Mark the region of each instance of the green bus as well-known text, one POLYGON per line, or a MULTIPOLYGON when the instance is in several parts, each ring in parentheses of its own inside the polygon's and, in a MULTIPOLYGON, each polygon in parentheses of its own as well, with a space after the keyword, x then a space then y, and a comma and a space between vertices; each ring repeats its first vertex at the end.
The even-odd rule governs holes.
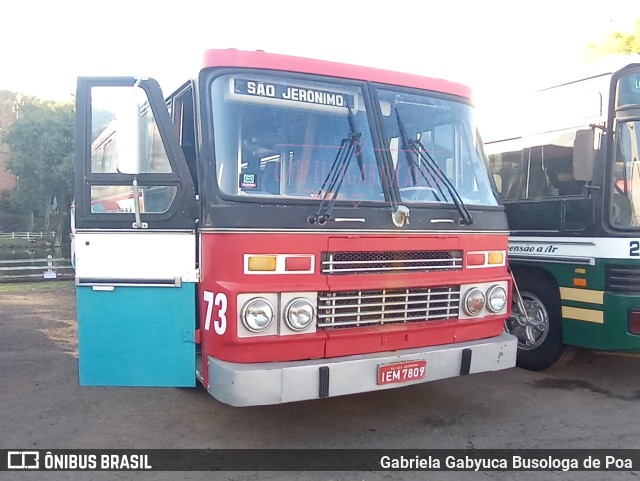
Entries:
POLYGON ((507 322, 507 330, 519 338, 518 365, 533 370, 546 369, 567 358, 571 346, 610 351, 640 352, 640 55, 612 59, 597 70, 539 91, 510 105, 518 113, 502 116, 501 123, 511 129, 486 140, 486 147, 496 187, 504 203, 511 232, 509 243, 509 265, 516 281, 512 306, 513 315, 507 322))

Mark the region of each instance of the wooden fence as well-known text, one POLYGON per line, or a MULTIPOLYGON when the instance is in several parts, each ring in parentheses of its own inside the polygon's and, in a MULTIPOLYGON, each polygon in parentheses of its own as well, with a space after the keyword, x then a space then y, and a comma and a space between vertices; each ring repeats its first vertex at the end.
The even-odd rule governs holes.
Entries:
POLYGON ((48 233, 42 232, 0 232, 0 239, 4 238, 15 239, 22 239, 31 240, 51 238, 55 238, 55 232, 53 231, 48 233))
POLYGON ((68 259, 62 258, 53 258, 50 254, 47 258, 35 259, 22 259, 0 260, 0 282, 11 282, 40 280, 63 279, 72 279, 74 276, 74 270, 68 259))

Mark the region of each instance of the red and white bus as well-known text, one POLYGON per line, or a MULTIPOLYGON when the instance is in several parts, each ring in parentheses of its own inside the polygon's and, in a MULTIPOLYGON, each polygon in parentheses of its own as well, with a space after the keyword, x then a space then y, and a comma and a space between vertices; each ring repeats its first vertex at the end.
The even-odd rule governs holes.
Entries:
POLYGON ((197 379, 218 400, 236 406, 272 404, 384 389, 515 366, 516 339, 503 331, 510 307, 510 279, 506 264, 508 229, 505 214, 488 172, 468 87, 448 81, 364 67, 258 52, 209 50, 196 80, 189 81, 165 100, 155 80, 117 77, 78 79, 75 241, 80 383, 84 385, 133 386, 194 386, 197 379))

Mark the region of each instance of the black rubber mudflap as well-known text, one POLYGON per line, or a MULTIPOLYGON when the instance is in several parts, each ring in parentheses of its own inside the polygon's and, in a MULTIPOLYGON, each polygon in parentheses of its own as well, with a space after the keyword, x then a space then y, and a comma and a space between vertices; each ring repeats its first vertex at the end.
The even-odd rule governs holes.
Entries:
POLYGON ((329 396, 329 367, 325 366, 319 368, 319 398, 325 398, 329 396))
POLYGON ((472 356, 472 351, 469 347, 465 349, 463 349, 461 362, 460 373, 461 376, 468 375, 470 371, 471 360, 472 356))

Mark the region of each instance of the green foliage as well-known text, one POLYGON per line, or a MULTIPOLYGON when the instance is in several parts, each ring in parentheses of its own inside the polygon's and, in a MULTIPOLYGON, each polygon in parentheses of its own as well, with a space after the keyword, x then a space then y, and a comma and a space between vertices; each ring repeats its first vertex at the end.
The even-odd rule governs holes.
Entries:
POLYGON ((589 56, 595 58, 615 54, 640 54, 640 17, 636 21, 634 30, 628 33, 622 32, 615 32, 611 34, 598 44, 592 44, 588 46, 589 56))
POLYGON ((22 98, 17 109, 17 118, 5 132, 2 140, 9 146, 10 152, 8 167, 17 177, 17 188, 9 193, 8 199, 15 212, 30 214, 41 220, 43 225, 47 227, 51 203, 55 199, 61 214, 65 213, 72 198, 73 177, 74 129, 74 106, 70 104, 60 104, 52 102, 42 101, 36 98, 22 98))

